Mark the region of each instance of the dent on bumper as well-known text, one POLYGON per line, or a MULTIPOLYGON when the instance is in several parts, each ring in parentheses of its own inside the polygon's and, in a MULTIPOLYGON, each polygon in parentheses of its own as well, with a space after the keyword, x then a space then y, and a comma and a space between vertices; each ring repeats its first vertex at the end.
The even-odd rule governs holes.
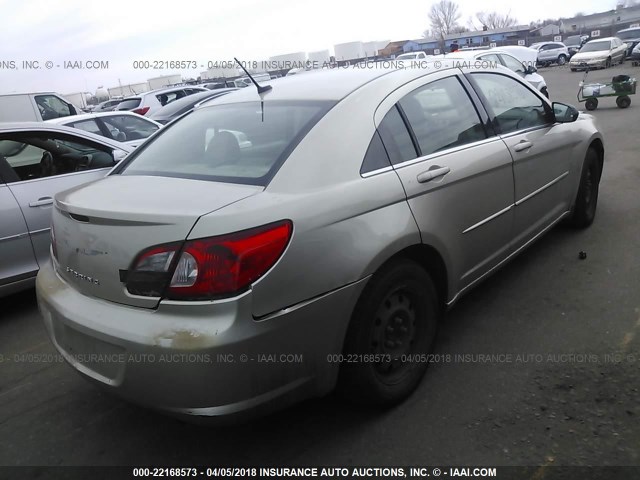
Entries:
POLYGON ((338 365, 328 362, 328 355, 340 352, 351 312, 365 283, 364 279, 314 299, 270 315, 267 319, 255 321, 251 313, 251 291, 228 301, 185 304, 164 301, 156 311, 116 304, 80 294, 55 273, 52 265, 48 264, 41 269, 36 282, 38 304, 48 333, 54 345, 74 368, 93 382, 133 402, 177 414, 205 416, 222 416, 250 410, 273 409, 303 398, 326 393, 335 386, 338 365))

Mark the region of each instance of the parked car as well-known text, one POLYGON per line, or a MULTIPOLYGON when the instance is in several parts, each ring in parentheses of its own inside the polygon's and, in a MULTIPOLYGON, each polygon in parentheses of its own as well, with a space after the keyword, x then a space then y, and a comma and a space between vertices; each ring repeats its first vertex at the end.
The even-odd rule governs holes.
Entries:
POLYGON ((78 114, 81 110, 56 93, 50 92, 40 92, 36 93, 8 94, 0 95, 0 122, 20 122, 43 121, 55 118, 70 116, 78 114))
POLYGON ((119 99, 112 99, 102 102, 95 107, 92 113, 98 113, 111 111, 115 110, 117 106, 121 103, 123 99, 121 98, 119 99))
POLYGON ((131 112, 125 111, 116 111, 93 114, 78 115, 73 117, 50 120, 49 122, 67 126, 79 129, 114 140, 125 143, 134 148, 138 146, 150 136, 160 129, 163 125, 153 120, 131 112))
POLYGON ((445 55, 444 58, 452 59, 454 58, 471 60, 486 61, 499 65, 505 66, 523 78, 531 84, 544 95, 549 99, 549 93, 545 79, 538 73, 536 67, 537 56, 535 50, 521 46, 506 46, 498 48, 468 51, 464 50, 450 53, 445 55))
POLYGON ((425 54, 427 53, 420 51, 416 51, 418 52, 410 52, 401 54, 396 57, 395 60, 424 60, 432 56, 425 54))
POLYGON ((588 42, 581 48, 579 52, 572 57, 569 63, 572 72, 583 69, 602 68, 608 68, 616 63, 624 63, 626 55, 626 44, 616 37, 606 37, 608 38, 595 39, 588 42))
POLYGON ((0 126, 0 235, 0 297, 32 287, 39 267, 49 262, 51 213, 53 208, 55 193, 100 178, 132 149, 128 145, 74 129, 45 122, 1 123, 0 126))
POLYGON ((131 96, 124 99, 116 106, 116 111, 131 111, 140 115, 149 115, 166 105, 174 101, 198 92, 207 91, 205 87, 187 86, 174 87, 164 88, 142 93, 135 96, 131 96))
POLYGON ((574 35, 566 38, 563 42, 567 48, 569 52, 570 58, 581 49, 580 48, 591 38, 587 35, 574 35))
POLYGON ((630 57, 632 61, 634 66, 639 66, 640 64, 640 43, 634 47, 634 48, 630 57))
POLYGON ((627 47, 626 56, 629 57, 632 55, 633 50, 640 42, 640 27, 632 27, 634 28, 629 28, 618 31, 616 35, 620 40, 626 43, 627 47))
POLYGON ((282 79, 264 96, 251 87, 213 100, 161 130, 101 180, 57 195, 52 224, 52 259, 37 275, 37 294, 46 329, 54 345, 77 371, 98 385, 129 400, 177 415, 224 417, 278 408, 304 398, 325 394, 337 386, 355 401, 390 406, 408 397, 423 376, 441 312, 563 218, 582 228, 594 221, 603 157, 603 139, 591 117, 561 103, 552 104, 521 77, 505 68, 443 68, 437 69, 334 69, 282 79), (229 129, 244 133, 252 146, 241 150, 229 129), (110 361, 94 360, 101 353, 110 361))
POLYGON ((540 42, 532 44, 529 48, 533 49, 537 51, 537 61, 539 65, 550 65, 554 63, 560 65, 564 65, 569 60, 570 56, 569 50, 565 44, 560 42, 540 42))
POLYGON ((203 102, 226 94, 238 89, 236 88, 228 88, 226 89, 222 89, 208 90, 203 92, 199 92, 184 98, 175 101, 161 108, 152 114, 151 114, 149 118, 160 124, 164 125, 190 111, 197 105, 203 102))

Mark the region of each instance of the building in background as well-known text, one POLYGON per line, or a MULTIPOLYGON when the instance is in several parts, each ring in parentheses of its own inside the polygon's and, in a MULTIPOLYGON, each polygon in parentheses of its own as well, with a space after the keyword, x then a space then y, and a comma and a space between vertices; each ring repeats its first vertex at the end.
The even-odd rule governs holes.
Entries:
POLYGON ((383 48, 378 50, 378 57, 394 57, 405 52, 403 50, 403 46, 410 40, 402 40, 400 41, 396 41, 390 42, 383 48))
POLYGON ((612 35, 619 30, 630 26, 631 24, 640 23, 640 5, 623 8, 621 7, 610 11, 575 17, 567 19, 562 19, 560 23, 560 31, 565 34, 569 35, 578 34, 590 34, 591 31, 598 30, 603 30, 600 35, 602 37, 612 35))
POLYGON ((62 95, 66 100, 74 105, 83 109, 87 107, 92 96, 92 94, 85 92, 79 92, 75 93, 71 93, 62 95))
POLYGON ((309 62, 314 63, 318 63, 316 64, 322 65, 329 62, 331 56, 330 51, 327 49, 323 50, 311 52, 308 53, 308 58, 309 62))
POLYGON ((153 90, 176 84, 182 83, 182 76, 179 74, 171 74, 169 75, 165 75, 148 79, 147 82, 149 85, 149 89, 153 90))
POLYGON ((465 32, 448 35, 444 37, 444 42, 436 38, 425 38, 408 41, 403 47, 403 52, 424 51, 431 54, 437 49, 447 52, 455 41, 461 50, 467 47, 489 46, 494 42, 497 46, 512 45, 518 45, 519 40, 526 43, 530 33, 530 27, 526 25, 520 25, 516 26, 491 30, 487 29, 478 31, 465 32))
POLYGON ((117 87, 108 88, 109 98, 117 97, 125 97, 139 94, 151 90, 151 89, 147 81, 142 83, 138 83, 125 85, 121 85, 117 87))
POLYGON ((543 36, 541 37, 556 35, 560 35, 560 26, 553 24, 550 24, 531 30, 530 35, 533 36, 543 36))

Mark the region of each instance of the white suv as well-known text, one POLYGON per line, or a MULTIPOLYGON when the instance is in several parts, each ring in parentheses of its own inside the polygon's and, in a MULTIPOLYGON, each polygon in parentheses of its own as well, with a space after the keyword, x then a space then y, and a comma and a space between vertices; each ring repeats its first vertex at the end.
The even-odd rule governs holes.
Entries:
POLYGON ((182 86, 176 87, 164 88, 142 93, 135 96, 128 97, 122 100, 115 109, 122 110, 131 111, 140 115, 148 115, 168 104, 175 100, 185 97, 192 94, 209 90, 203 87, 191 86, 182 86))
POLYGON ((532 44, 529 48, 536 49, 538 53, 537 60, 540 65, 549 65, 556 62, 559 65, 563 65, 568 61, 571 56, 567 47, 564 43, 558 42, 541 42, 532 44))

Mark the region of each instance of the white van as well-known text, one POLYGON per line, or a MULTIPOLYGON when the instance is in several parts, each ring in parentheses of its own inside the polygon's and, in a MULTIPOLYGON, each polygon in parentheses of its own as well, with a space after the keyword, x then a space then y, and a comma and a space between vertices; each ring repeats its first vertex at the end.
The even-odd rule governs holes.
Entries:
POLYGON ((12 94, 0 95, 0 122, 43 121, 78 114, 79 110, 74 105, 67 101, 61 96, 52 92, 12 94))

